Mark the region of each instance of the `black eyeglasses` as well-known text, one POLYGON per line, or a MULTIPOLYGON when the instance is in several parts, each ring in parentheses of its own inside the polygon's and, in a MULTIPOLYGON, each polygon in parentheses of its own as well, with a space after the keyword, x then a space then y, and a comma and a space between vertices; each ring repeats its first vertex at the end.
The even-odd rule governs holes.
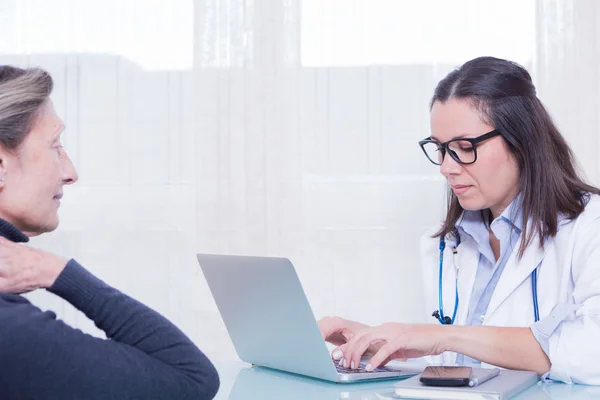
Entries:
POLYGON ((447 142, 443 143, 427 138, 418 143, 427 157, 434 165, 442 165, 446 152, 457 162, 464 165, 473 164, 477 159, 476 145, 481 142, 502 134, 497 129, 475 138, 463 138, 453 139, 447 142))

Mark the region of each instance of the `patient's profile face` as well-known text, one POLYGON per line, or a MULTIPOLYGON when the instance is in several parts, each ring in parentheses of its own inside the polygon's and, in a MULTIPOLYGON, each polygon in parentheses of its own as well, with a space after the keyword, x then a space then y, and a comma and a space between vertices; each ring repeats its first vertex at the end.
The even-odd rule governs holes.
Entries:
POLYGON ((33 236, 56 229, 59 223, 58 210, 63 193, 63 186, 76 182, 78 178, 75 168, 61 144, 61 136, 64 126, 62 121, 55 112, 52 102, 48 101, 40 107, 32 128, 19 148, 15 151, 8 151, 0 147, 0 176, 5 177, 0 184, 0 216, 17 227, 29 236, 33 236))

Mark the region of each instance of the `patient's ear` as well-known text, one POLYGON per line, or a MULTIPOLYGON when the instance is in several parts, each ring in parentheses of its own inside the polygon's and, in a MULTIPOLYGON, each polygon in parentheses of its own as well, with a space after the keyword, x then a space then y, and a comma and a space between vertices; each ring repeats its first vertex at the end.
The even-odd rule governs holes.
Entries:
POLYGON ((0 145, 0 189, 4 188, 6 180, 8 165, 11 161, 10 158, 10 153, 0 145))
POLYGON ((5 182, 6 168, 6 164, 4 155, 0 150, 0 189, 4 188, 5 182))

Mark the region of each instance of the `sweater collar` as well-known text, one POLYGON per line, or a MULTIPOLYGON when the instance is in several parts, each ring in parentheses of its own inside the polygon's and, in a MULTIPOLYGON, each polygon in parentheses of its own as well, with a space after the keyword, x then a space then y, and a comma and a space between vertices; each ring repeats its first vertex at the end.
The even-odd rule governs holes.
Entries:
POLYGON ((12 224, 0 218, 0 236, 4 237, 9 240, 17 243, 28 242, 29 238, 22 232, 12 224))

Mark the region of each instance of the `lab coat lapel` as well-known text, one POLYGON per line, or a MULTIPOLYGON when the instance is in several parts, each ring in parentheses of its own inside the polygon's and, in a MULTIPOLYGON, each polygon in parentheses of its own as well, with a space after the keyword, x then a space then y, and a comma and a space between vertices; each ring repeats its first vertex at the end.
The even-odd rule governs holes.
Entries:
POLYGON ((536 234, 520 260, 517 257, 520 246, 514 249, 500 277, 489 304, 486 313, 486 319, 489 319, 500 306, 531 274, 540 264, 544 257, 551 240, 546 241, 544 248, 540 248, 538 236, 536 234))

